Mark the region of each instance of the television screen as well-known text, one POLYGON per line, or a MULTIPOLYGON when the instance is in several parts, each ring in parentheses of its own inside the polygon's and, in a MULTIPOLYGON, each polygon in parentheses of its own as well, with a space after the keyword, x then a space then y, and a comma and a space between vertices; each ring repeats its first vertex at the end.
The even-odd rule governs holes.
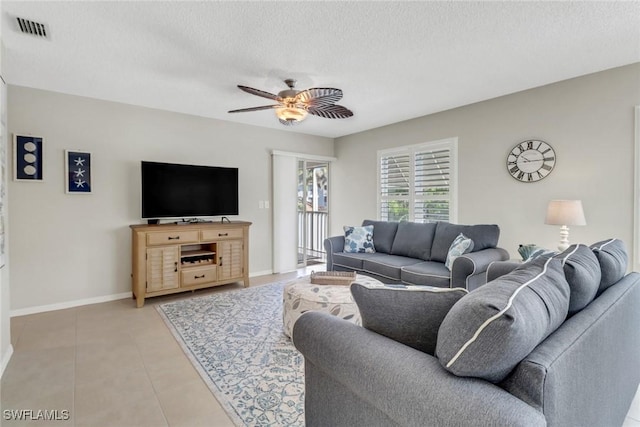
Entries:
POLYGON ((238 169, 234 168, 173 164, 141 161, 142 187, 142 218, 178 218, 206 216, 238 215, 238 169))

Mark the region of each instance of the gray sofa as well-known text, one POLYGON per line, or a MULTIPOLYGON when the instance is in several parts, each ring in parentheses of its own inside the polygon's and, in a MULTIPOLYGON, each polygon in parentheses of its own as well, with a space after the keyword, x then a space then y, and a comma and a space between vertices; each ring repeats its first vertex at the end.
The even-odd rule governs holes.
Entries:
POLYGON ((345 240, 344 236, 334 236, 325 240, 324 245, 327 256, 327 271, 354 271, 374 277, 385 283, 401 283, 413 285, 427 285, 441 287, 462 287, 469 290, 477 288, 486 282, 486 269, 492 262, 509 259, 507 250, 497 247, 500 231, 498 225, 463 225, 440 222, 435 223, 391 222, 364 220, 362 226, 374 225, 373 240, 376 253, 349 253, 343 252, 345 240), (450 270, 444 265, 452 242, 461 233, 472 239, 474 244, 472 252, 463 255, 455 259, 450 270))
MULTIPOLYGON (((598 251, 592 247, 599 263, 598 269, 580 259, 575 263, 550 258, 519 265, 516 269, 476 290, 466 293, 447 312, 438 331, 436 354, 431 355, 369 329, 364 311, 363 328, 325 313, 311 312, 303 314, 294 326, 294 342, 305 358, 305 414, 307 426, 485 426, 622 426, 640 381, 640 273, 626 273, 626 260, 620 264, 618 255, 598 251), (487 299, 514 284, 518 286, 513 306, 502 317, 507 328, 518 328, 516 318, 526 315, 532 304, 529 298, 546 299, 535 319, 527 319, 519 326, 530 327, 551 312, 559 312, 562 321, 504 375, 490 380, 481 378, 484 374, 454 374, 445 364, 448 337, 444 336, 462 307, 465 315, 469 315, 468 301, 487 299), (538 289, 528 289, 539 280, 544 280, 538 289), (556 295, 543 295, 549 288, 555 289, 556 295), (523 297, 525 305, 515 305, 523 297), (596 287, 585 284, 590 281, 597 283, 596 287)), ((485 355, 491 353, 509 357, 519 350, 507 351, 512 341, 498 334, 482 347, 483 331, 467 349, 480 346, 468 362, 475 363, 475 369, 493 364, 485 355)), ((355 299, 355 290, 362 286, 354 284, 351 289, 355 299)))

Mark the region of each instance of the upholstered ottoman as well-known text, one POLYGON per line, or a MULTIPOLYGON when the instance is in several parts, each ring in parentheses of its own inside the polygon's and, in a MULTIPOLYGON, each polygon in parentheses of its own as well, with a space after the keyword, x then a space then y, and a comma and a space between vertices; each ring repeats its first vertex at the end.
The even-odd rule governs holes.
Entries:
MULTIPOLYGON (((338 285, 327 285, 311 284, 308 276, 296 280, 285 286, 283 293, 283 326, 285 335, 291 338, 295 321, 304 313, 308 311, 322 311, 352 322, 361 325, 361 318, 357 306, 352 298, 350 291, 350 286, 338 285)), ((355 282, 370 286, 384 286, 384 284, 376 279, 363 275, 357 275, 355 282)))

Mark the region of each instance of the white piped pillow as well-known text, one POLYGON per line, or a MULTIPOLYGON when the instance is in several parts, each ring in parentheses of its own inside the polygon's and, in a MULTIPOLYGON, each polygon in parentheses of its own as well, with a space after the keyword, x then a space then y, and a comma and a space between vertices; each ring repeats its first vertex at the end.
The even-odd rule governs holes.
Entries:
POLYGON ((560 326, 567 316, 569 305, 570 291, 560 259, 539 257, 513 271, 492 281, 461 298, 448 312, 439 329, 437 339, 436 354, 443 367, 455 375, 481 378, 496 383, 502 381, 516 365, 550 334, 560 326))

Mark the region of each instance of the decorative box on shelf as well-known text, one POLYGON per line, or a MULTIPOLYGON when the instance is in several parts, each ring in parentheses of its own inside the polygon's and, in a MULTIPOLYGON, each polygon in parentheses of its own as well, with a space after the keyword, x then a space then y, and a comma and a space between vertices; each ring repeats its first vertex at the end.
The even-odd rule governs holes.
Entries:
POLYGON ((329 285, 343 285, 348 286, 356 280, 356 272, 347 272, 329 271, 327 272, 312 272, 310 276, 310 281, 312 284, 329 285))

